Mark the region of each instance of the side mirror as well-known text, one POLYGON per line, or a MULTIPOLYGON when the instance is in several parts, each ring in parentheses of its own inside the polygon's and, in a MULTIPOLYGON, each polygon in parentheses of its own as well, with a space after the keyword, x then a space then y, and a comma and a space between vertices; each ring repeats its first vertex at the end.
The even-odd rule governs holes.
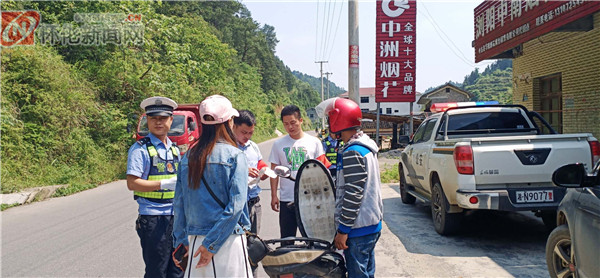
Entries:
POLYGON ((189 126, 190 131, 193 131, 197 129, 197 123, 195 122, 191 122, 189 126))
POLYGON ((575 188, 583 186, 586 180, 587 174, 584 165, 580 163, 575 164, 571 164, 563 166, 559 168, 553 173, 552 178, 553 183, 559 186, 564 187, 575 188))
POLYGON ((280 166, 276 166, 273 170, 277 176, 284 178, 291 179, 289 180, 295 181, 295 180, 292 176, 291 178, 291 173, 290 169, 284 166, 278 165, 280 166))

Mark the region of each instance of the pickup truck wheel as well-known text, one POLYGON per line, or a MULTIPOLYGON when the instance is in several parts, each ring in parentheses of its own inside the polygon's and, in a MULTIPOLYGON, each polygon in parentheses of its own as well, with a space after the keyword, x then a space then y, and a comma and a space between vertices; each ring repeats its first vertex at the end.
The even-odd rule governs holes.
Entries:
POLYGON ((566 225, 561 225, 552 231, 549 236, 546 246, 546 264, 551 278, 562 277, 575 277, 576 265, 572 243, 568 226, 566 225))
POLYGON ((441 235, 447 235, 455 233, 458 230, 462 214, 458 213, 448 213, 446 209, 446 205, 447 201, 442 189, 440 182, 436 181, 432 189, 431 204, 432 219, 436 232, 441 235))
POLYGON ((416 198, 412 195, 411 195, 407 192, 407 188, 406 179, 403 173, 403 170, 401 165, 399 165, 399 181, 400 192, 402 203, 407 204, 414 204, 416 200, 416 198))

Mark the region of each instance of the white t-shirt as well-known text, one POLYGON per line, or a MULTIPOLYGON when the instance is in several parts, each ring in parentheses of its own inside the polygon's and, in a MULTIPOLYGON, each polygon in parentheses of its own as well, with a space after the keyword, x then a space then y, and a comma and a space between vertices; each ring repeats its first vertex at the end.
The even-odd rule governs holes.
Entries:
MULTIPOLYGON (((274 142, 269 159, 269 162, 290 168, 291 172, 291 176, 295 178, 298 171, 303 162, 309 159, 315 159, 324 154, 324 152, 321 141, 315 137, 304 133, 303 137, 297 140, 293 139, 288 135, 279 139, 274 142)), ((294 200, 294 182, 286 178, 280 178, 280 201, 285 202, 290 202, 294 200)))

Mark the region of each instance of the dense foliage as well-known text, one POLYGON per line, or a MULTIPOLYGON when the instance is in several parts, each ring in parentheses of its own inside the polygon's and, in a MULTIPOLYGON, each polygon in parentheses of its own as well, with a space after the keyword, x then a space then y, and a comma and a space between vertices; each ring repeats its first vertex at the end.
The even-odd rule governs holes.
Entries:
POLYGON ((253 20, 244 5, 235 1, 227 2, 117 2, 107 1, 43 2, 1 1, 1 10, 38 10, 41 14, 43 23, 52 23, 60 26, 65 23, 78 24, 72 21, 74 13, 130 13, 143 15, 144 35, 142 45, 43 45, 37 37, 36 46, 23 46, 3 49, 1 59, 2 113, 1 122, 2 144, 2 192, 6 193, 33 186, 56 184, 99 184, 124 176, 128 148, 133 142, 131 128, 135 126, 140 112, 139 103, 145 98, 156 95, 167 96, 180 103, 197 103, 210 94, 221 94, 231 99, 236 108, 252 110, 257 117, 256 140, 272 137, 276 128, 282 129, 278 114, 283 106, 292 103, 304 110, 317 104, 321 97, 310 85, 297 79, 274 53, 277 40, 274 28, 268 25, 261 26, 253 20))
POLYGON ((495 100, 502 104, 512 104, 512 59, 502 59, 504 60, 499 60, 487 66, 485 70, 481 73, 476 69, 468 75, 465 78, 462 84, 463 89, 474 94, 473 100, 481 100, 486 101, 491 100, 495 100))
MULTIPOLYGON (((324 98, 327 98, 328 94, 327 93, 329 90, 329 97, 335 97, 346 92, 347 90, 341 87, 339 87, 333 82, 329 81, 325 78, 323 78, 324 98)), ((321 89, 321 78, 312 76, 298 71, 292 71, 293 74, 299 79, 308 83, 315 90, 320 93, 321 89)))

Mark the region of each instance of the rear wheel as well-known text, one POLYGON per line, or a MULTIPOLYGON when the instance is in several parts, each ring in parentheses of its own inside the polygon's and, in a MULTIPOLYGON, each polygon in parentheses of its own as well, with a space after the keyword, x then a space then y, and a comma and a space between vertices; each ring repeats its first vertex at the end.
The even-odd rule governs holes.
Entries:
POLYGON ((546 260, 549 273, 551 278, 564 277, 576 277, 576 267, 574 253, 569 230, 567 225, 561 225, 552 231, 548 238, 546 246, 546 260))
POLYGON ((407 192, 407 188, 406 179, 403 173, 402 165, 399 165, 399 183, 401 199, 404 204, 414 204, 416 200, 416 198, 412 195, 411 195, 407 192))
POLYGON ((462 213, 448 213, 446 207, 447 200, 443 192, 441 185, 439 181, 435 181, 432 189, 431 202, 431 210, 434 227, 437 233, 441 235, 448 235, 452 234, 456 232, 460 226, 460 222, 462 218, 462 213))

